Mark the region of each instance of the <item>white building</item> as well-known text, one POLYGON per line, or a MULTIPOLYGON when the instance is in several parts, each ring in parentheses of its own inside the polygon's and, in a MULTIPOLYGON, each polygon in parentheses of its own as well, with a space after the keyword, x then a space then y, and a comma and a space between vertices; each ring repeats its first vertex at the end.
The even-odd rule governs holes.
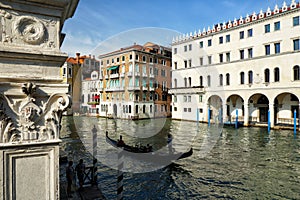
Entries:
POLYGON ((290 5, 283 4, 282 8, 269 9, 265 12, 256 13, 214 26, 205 30, 177 37, 173 40, 172 47, 172 88, 169 92, 173 94, 172 101, 173 108, 172 118, 178 119, 208 122, 209 115, 213 122, 219 112, 222 116, 224 121, 229 121, 234 119, 238 116, 239 121, 243 121, 245 125, 265 125, 268 121, 268 112, 270 114, 270 126, 292 124, 295 109, 298 118, 300 91, 300 53, 299 49, 300 29, 299 20, 300 12, 300 4, 293 0, 290 5))

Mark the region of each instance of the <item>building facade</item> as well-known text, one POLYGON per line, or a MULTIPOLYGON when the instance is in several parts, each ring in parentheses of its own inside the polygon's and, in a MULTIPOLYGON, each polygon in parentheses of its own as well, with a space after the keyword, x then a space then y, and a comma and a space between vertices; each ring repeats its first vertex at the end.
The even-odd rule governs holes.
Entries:
POLYGON ((100 96, 99 115, 103 117, 115 117, 125 119, 141 119, 159 117, 171 117, 171 95, 167 94, 171 84, 171 48, 165 47, 151 43, 147 43, 143 46, 135 44, 132 46, 121 49, 104 55, 100 55, 99 57, 101 61, 100 78, 100 96))
POLYGON ((300 31, 299 19, 300 13, 299 4, 293 0, 288 6, 285 2, 281 8, 276 5, 273 11, 269 8, 266 12, 254 13, 243 18, 216 25, 205 30, 177 37, 172 41, 172 88, 170 92, 173 96, 172 101, 173 109, 172 118, 196 121, 208 122, 220 120, 224 121, 232 121, 237 118, 246 125, 264 125, 269 122, 272 126, 293 124, 294 113, 299 119, 300 79, 300 53, 299 49, 300 31))
MULTIPOLYGON (((91 76, 93 72, 99 73, 99 68, 100 64, 98 60, 95 59, 95 56, 92 57, 91 55, 87 56, 86 55, 80 56, 80 53, 76 53, 76 57, 69 57, 61 68, 61 75, 63 78, 63 82, 69 85, 68 93, 72 98, 72 107, 69 108, 65 114, 71 115, 74 114, 81 114, 96 113, 96 110, 93 110, 96 105, 92 98, 88 97, 93 95, 94 91, 91 90, 89 85, 87 85, 88 89, 85 89, 85 83, 91 81, 92 76, 91 76)), ((97 92, 97 89, 94 90, 97 92)))

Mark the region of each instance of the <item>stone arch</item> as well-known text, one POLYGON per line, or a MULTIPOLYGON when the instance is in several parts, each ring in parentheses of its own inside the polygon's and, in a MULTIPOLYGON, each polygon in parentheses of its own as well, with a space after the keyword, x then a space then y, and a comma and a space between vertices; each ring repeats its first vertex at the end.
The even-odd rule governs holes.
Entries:
POLYGON ((298 96, 294 94, 289 92, 285 92, 277 95, 274 100, 274 124, 277 125, 283 125, 287 126, 289 125, 293 125, 294 119, 294 111, 296 111, 296 117, 298 122, 299 118, 299 97, 296 97, 298 96))
POLYGON ((266 123, 268 122, 268 118, 269 102, 270 102, 267 96, 266 95, 259 93, 255 93, 257 94, 253 94, 248 100, 249 108, 249 123, 251 124, 262 123, 266 123))
POLYGON ((223 108, 225 113, 226 117, 225 121, 233 121, 233 117, 236 117, 236 113, 238 113, 238 117, 239 121, 244 121, 243 117, 244 115, 244 100, 241 96, 236 94, 231 94, 226 100, 226 108, 223 108))
POLYGON ((220 96, 216 95, 212 95, 208 98, 207 102, 208 106, 206 113, 207 111, 207 121, 210 120, 212 121, 210 122, 215 122, 217 119, 217 117, 220 117, 223 112, 222 103, 222 98, 220 96), (208 116, 210 116, 210 119, 208 119, 208 116))

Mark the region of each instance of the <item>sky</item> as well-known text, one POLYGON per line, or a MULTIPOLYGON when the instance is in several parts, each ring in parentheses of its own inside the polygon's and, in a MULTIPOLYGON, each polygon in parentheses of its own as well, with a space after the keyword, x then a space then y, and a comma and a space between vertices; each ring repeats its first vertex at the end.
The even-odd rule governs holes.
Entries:
MULTIPOLYGON (((184 34, 200 30, 219 23, 227 22, 235 18, 246 17, 247 14, 251 15, 254 12, 259 13, 261 9, 265 12, 270 7, 272 11, 277 3, 280 8, 285 0, 261 0, 257 1, 249 0, 219 0, 215 1, 211 0, 80 0, 74 16, 65 22, 62 32, 66 34, 61 50, 73 58, 78 51, 82 55, 87 55, 91 54, 96 56, 128 46, 137 43, 142 45, 147 42, 152 42, 167 46, 171 46, 172 38, 184 34)), ((286 4, 290 5, 291 0, 286 0, 286 4)))

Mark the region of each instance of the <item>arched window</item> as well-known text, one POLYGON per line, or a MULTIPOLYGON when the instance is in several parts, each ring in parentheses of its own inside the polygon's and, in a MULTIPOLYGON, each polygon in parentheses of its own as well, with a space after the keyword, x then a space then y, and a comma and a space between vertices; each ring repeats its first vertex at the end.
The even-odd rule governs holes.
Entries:
POLYGON ((270 81, 270 70, 269 69, 265 69, 264 74, 264 81, 265 83, 269 83, 270 81))
POLYGON ((242 86, 245 82, 245 81, 244 78, 245 80, 245 76, 244 72, 241 72, 240 75, 240 83, 242 86))
POLYGON ((210 87, 211 85, 211 76, 209 74, 207 77, 207 86, 210 87))
POLYGON ((174 88, 177 88, 177 79, 174 79, 174 88))
POLYGON ((295 82, 296 80, 300 80, 300 73, 299 66, 297 65, 293 67, 294 77, 295 82))
POLYGON ((230 85, 230 74, 228 72, 226 75, 226 85, 230 85))
POLYGON ((253 71, 249 71, 248 74, 248 84, 253 84, 253 71))
POLYGON ((136 105, 136 112, 137 114, 139 110, 139 106, 137 105, 136 105))
POLYGON ((191 77, 189 77, 189 87, 191 87, 191 81, 192 83, 191 77))
POLYGON ((279 82, 280 80, 280 71, 278 67, 277 66, 274 70, 274 82, 279 82))
POLYGON ((187 78, 184 78, 184 86, 187 87, 187 78))
POLYGON ((199 78, 201 88, 203 85, 203 76, 201 76, 199 78))
POLYGON ((219 85, 222 86, 223 86, 223 75, 221 73, 219 76, 219 85))

